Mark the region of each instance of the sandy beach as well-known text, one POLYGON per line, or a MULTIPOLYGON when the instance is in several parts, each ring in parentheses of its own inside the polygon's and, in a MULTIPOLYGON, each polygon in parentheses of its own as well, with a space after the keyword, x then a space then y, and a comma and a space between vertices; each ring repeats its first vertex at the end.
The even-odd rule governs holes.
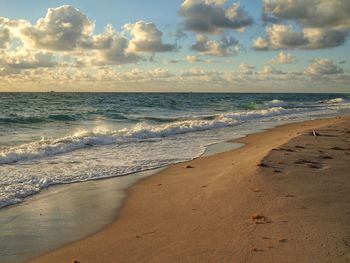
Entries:
POLYGON ((337 117, 339 118, 310 121, 303 123, 285 125, 234 141, 246 144, 242 148, 212 156, 199 158, 189 162, 173 165, 159 173, 142 181, 129 189, 127 198, 115 222, 96 234, 51 252, 29 262, 78 262, 82 263, 91 262, 105 263, 112 262, 350 262, 350 176, 350 117, 337 117), (312 130, 316 131, 315 137, 312 130))

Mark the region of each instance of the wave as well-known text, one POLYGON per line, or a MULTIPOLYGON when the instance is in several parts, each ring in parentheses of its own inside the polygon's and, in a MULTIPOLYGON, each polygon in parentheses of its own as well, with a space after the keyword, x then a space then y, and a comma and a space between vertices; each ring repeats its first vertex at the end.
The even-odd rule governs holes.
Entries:
POLYGON ((275 99, 273 100, 272 100, 266 103, 268 106, 275 107, 283 107, 288 105, 288 103, 281 100, 275 99))
POLYGON ((120 130, 110 130, 101 128, 97 128, 91 131, 82 130, 68 136, 56 139, 44 138, 38 141, 4 149, 0 153, 0 165, 29 160, 48 157, 94 146, 116 144, 136 142, 151 139, 160 138, 182 134, 228 127, 249 120, 269 117, 284 114, 288 111, 281 107, 274 107, 269 109, 248 111, 232 112, 198 118, 175 121, 170 123, 166 123, 155 125, 148 124, 143 122, 137 124, 129 128, 125 128, 120 130))
POLYGON ((349 101, 345 99, 341 98, 333 98, 335 99, 323 100, 325 101, 320 101, 320 103, 327 104, 336 104, 345 103, 349 103, 349 101))

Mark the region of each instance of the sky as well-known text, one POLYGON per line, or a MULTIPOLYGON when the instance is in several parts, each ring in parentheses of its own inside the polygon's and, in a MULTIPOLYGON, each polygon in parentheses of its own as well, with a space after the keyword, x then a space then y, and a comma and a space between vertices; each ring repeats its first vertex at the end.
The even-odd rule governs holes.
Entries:
POLYGON ((0 0, 0 92, 22 91, 105 92, 314 92, 350 92, 350 0, 243 0, 239 2, 228 0, 127 0, 101 0, 97 1, 77 0, 66 1, 56 0, 15 0, 0 0))

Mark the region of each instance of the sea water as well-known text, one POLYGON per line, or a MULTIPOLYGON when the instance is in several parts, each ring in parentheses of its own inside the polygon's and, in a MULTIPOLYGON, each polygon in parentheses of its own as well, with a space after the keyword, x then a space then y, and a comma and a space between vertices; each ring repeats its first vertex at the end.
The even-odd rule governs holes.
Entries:
POLYGON ((334 116, 350 113, 350 96, 345 94, 201 94, 197 93, 175 94, 145 93, 0 93, 0 208, 22 202, 25 198, 53 185, 66 184, 126 175, 132 176, 136 172, 152 169, 192 159, 201 155, 208 145, 243 136, 252 131, 284 123, 334 116))

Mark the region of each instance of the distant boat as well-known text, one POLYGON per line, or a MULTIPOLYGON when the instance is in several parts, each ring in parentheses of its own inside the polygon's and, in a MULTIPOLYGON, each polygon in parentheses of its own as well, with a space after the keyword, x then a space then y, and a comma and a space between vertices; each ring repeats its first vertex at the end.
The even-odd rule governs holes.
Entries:
POLYGON ((50 93, 55 93, 55 91, 51 90, 50 93))

